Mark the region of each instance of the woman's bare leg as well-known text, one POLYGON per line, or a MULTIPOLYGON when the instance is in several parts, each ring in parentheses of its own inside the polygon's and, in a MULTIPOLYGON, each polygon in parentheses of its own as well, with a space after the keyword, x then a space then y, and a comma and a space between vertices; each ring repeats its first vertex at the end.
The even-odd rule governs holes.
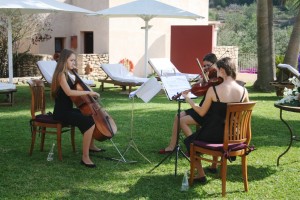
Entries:
MULTIPOLYGON (((186 137, 192 134, 192 131, 189 125, 197 125, 197 124, 191 116, 185 114, 184 110, 183 112, 180 113, 180 127, 183 131, 186 137)), ((172 136, 171 137, 170 142, 167 148, 164 149, 167 151, 171 151, 175 148, 177 139, 178 116, 176 115, 175 114, 174 120, 172 132, 172 136)))
POLYGON ((93 139, 92 136, 93 136, 93 132, 95 127, 95 125, 94 125, 86 131, 83 135, 83 139, 82 152, 82 161, 86 164, 93 164, 93 163, 90 159, 89 154, 89 150, 91 143, 93 139))
POLYGON ((91 142, 89 148, 89 150, 96 150, 94 151, 102 150, 96 146, 94 142, 96 140, 93 138, 92 137, 91 142))
POLYGON ((196 160, 195 165, 196 170, 197 168, 198 173, 197 178, 200 178, 206 176, 201 163, 201 160, 196 160))

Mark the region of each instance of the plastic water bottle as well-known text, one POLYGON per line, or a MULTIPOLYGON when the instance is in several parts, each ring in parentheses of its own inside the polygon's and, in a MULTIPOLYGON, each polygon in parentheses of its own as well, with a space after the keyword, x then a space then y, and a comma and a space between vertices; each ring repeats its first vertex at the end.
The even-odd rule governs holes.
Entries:
POLYGON ((55 144, 54 142, 51 149, 49 152, 47 157, 47 161, 53 161, 53 157, 54 153, 53 151, 55 144))
POLYGON ((188 177, 187 170, 184 174, 181 187, 181 191, 188 191, 189 187, 188 177))

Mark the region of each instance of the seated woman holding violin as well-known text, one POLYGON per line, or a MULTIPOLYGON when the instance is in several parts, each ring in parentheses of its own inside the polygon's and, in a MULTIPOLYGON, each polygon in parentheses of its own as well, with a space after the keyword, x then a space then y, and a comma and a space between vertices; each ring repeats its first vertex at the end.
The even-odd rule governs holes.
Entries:
MULTIPOLYGON (((224 123, 226 115, 227 103, 236 102, 248 102, 249 100, 248 93, 245 87, 241 86, 236 80, 236 68, 234 63, 230 57, 226 57, 221 59, 216 62, 218 78, 219 77, 223 78, 223 82, 216 86, 213 86, 208 89, 205 99, 201 106, 194 103, 192 99, 190 99, 187 92, 183 92, 182 96, 183 96, 188 104, 201 116, 205 118, 205 122, 202 124, 201 128, 191 135, 184 140, 184 142, 187 148, 188 152, 190 151, 190 144, 195 140, 199 140, 207 142, 218 143, 223 143, 224 127, 224 123)), ((198 171, 198 177, 194 177, 201 183, 206 183, 206 177, 204 171, 200 162, 196 162, 196 167, 198 171)))
MULTIPOLYGON (((204 117, 202 117, 192 108, 190 108, 180 113, 180 127, 186 137, 190 136, 192 133, 192 129, 188 126, 193 125, 202 125, 204 121, 204 117)), ((217 58, 215 54, 211 53, 210 53, 205 56, 204 55, 203 61, 204 71, 209 78, 212 79, 217 77, 216 70, 214 65, 217 61, 217 58)), ((158 154, 165 154, 169 153, 173 151, 176 145, 177 135, 177 130, 178 118, 177 113, 174 118, 172 133, 171 139, 169 145, 165 148, 160 150, 158 154)), ((202 90, 201 86, 203 85, 203 80, 202 82, 198 82, 193 85, 191 91, 197 96, 204 96, 202 100, 199 105, 201 106, 205 98, 205 92, 207 91, 202 90)), ((178 97, 181 95, 180 93, 178 97)))
POLYGON ((94 145, 93 133, 95 128, 95 123, 92 116, 83 115, 79 109, 73 107, 73 100, 70 98, 75 97, 90 96, 95 98, 99 98, 100 96, 97 92, 91 91, 83 91, 77 90, 73 88, 74 84, 70 77, 69 77, 68 73, 75 69, 76 57, 74 52, 70 50, 64 49, 60 54, 54 74, 51 86, 51 95, 54 100, 55 98, 55 103, 53 115, 53 118, 62 122, 68 124, 78 127, 83 135, 82 156, 81 163, 87 167, 92 168, 97 167, 91 160, 89 156, 89 152, 100 152, 104 150, 99 148, 94 145))

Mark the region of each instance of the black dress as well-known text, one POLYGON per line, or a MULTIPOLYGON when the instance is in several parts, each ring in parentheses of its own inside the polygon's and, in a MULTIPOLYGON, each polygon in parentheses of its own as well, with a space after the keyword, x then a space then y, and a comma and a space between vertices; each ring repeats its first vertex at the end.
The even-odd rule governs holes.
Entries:
MULTIPOLYGON (((212 103, 208 111, 205 116, 205 121, 201 128, 190 136, 185 139, 184 142, 187 148, 188 152, 190 151, 190 144, 195 140, 200 140, 205 142, 216 143, 223 143, 224 130, 226 114, 227 107, 227 103, 222 102, 221 103, 216 91, 215 86, 213 86, 214 91, 217 99, 217 102, 212 102, 212 103)), ((241 103, 242 101, 245 93, 245 89, 244 87, 244 92, 240 101, 241 103)))
MULTIPOLYGON (((66 95, 62 88, 60 87, 57 93, 57 97, 55 99, 55 104, 53 114, 53 118, 62 122, 66 124, 72 125, 78 127, 82 133, 86 132, 89 128, 95 124, 93 119, 92 116, 84 116, 79 109, 75 108, 73 108, 73 103, 70 97, 66 95)), ((68 83, 71 89, 73 86, 73 84, 69 77, 68 82, 68 83)))
MULTIPOLYGON (((205 116, 202 117, 192 108, 189 109, 185 110, 186 115, 190 115, 199 125, 203 125, 205 120, 205 116)), ((199 106, 203 106, 202 105, 205 99, 205 95, 199 104, 199 106)))

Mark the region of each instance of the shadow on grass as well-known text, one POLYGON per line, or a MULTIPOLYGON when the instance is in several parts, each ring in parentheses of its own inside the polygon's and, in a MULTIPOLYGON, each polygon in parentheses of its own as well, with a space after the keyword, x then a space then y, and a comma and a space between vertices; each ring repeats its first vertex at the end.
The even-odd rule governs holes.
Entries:
MULTIPOLYGON (((118 192, 117 190, 109 192, 106 190, 102 190, 100 186, 94 190, 88 190, 75 188, 71 188, 69 193, 71 197, 78 196, 82 197, 84 193, 86 197, 91 196, 98 196, 100 200, 103 196, 107 199, 170 199, 170 197, 176 197, 176 199, 187 199, 210 198, 216 198, 221 197, 221 181, 216 175, 213 177, 208 177, 208 184, 204 185, 195 184, 191 186, 188 192, 184 192, 180 191, 182 176, 166 175, 146 175, 140 177, 135 183, 130 186, 126 192, 122 191, 118 192), (209 186, 210 184, 214 184, 218 184, 212 190, 209 186), (216 183, 209 183, 213 181, 216 183), (173 187, 175 183, 176 187, 173 187)), ((241 167, 237 165, 231 165, 228 170, 227 183, 234 182, 239 182, 241 187, 237 188, 239 189, 227 187, 228 193, 238 193, 243 192, 243 183, 242 178, 241 167)), ((264 167, 256 168, 252 166, 248 166, 249 173, 249 184, 251 184, 251 181, 258 181, 264 179, 269 176, 277 172, 268 167, 264 167)), ((58 199, 68 199, 69 197, 65 196, 62 198, 55 198, 58 199)), ((126 182, 127 181, 121 179, 118 181, 122 181, 126 182)), ((113 185, 110 186, 113 188, 113 185)))

